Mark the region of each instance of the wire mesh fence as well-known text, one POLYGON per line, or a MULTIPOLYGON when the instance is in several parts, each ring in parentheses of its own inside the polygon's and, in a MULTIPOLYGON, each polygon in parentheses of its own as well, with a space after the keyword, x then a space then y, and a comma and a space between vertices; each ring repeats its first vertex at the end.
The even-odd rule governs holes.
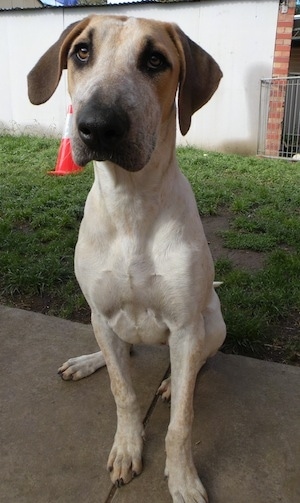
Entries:
POLYGON ((258 148, 258 154, 266 156, 275 157, 293 158, 296 154, 300 154, 300 77, 288 77, 284 78, 262 79, 261 84, 260 109, 258 148))

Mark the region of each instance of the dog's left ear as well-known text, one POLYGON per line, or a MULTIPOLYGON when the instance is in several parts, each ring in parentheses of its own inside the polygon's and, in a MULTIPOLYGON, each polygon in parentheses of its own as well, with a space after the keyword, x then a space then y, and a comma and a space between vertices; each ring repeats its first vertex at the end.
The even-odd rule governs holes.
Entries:
POLYGON ((191 116, 204 105, 207 103, 216 90, 218 86, 223 74, 215 60, 204 50, 190 39, 176 24, 175 26, 176 35, 175 40, 181 61, 181 70, 178 97, 178 104, 179 124, 182 135, 185 135, 189 130, 191 122, 191 116))
POLYGON ((59 38, 46 52, 39 60, 35 66, 28 75, 27 79, 28 83, 28 95, 31 103, 38 105, 47 101, 53 94, 61 78, 62 70, 67 68, 67 58, 68 52, 73 41, 89 23, 90 19, 88 16, 81 21, 73 23, 64 30, 59 38))

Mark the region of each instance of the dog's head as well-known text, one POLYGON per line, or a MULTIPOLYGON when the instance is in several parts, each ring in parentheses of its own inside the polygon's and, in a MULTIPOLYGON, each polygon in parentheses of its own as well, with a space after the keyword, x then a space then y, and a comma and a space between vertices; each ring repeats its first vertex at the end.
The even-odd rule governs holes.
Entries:
POLYGON ((176 92, 178 87, 178 109, 180 130, 184 136, 189 129, 192 114, 204 105, 217 89, 222 73, 214 59, 184 34, 176 24, 119 16, 90 16, 66 28, 58 40, 41 58, 28 76, 29 99, 34 104, 44 103, 52 96, 59 82, 63 69, 68 69, 68 86, 74 109, 75 121, 72 137, 73 154, 77 163, 83 165, 92 160, 108 160, 130 171, 136 171, 147 165, 163 127, 173 119, 176 92))

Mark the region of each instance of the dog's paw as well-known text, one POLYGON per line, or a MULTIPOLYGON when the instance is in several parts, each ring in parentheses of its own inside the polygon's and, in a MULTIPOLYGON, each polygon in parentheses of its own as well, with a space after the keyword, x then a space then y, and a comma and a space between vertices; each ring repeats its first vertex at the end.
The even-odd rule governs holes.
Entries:
POLYGON ((157 391, 157 394, 160 394, 162 398, 163 401, 170 401, 171 397, 171 377, 169 377, 163 381, 157 391))
POLYGON ((113 446, 108 459, 107 468, 110 473, 111 481, 118 487, 128 483, 134 478, 140 474, 142 470, 142 458, 143 438, 142 434, 135 433, 132 435, 127 435, 125 436, 116 434, 113 446))
POLYGON ((58 369, 58 373, 63 380, 79 380, 90 375, 100 368, 105 366, 105 360, 103 355, 100 350, 99 352, 70 359, 66 362, 58 369))
POLYGON ((187 492, 183 491, 176 491, 176 492, 172 497, 173 503, 209 503, 206 492, 204 488, 199 490, 195 487, 190 491, 187 492))
POLYGON ((208 497, 206 491, 203 486, 199 478, 197 477, 190 480, 182 481, 177 480, 174 484, 169 481, 169 490, 172 497, 173 503, 208 503, 208 497))
POLYGON ((208 497, 206 491, 199 478, 195 470, 182 470, 180 474, 176 469, 174 474, 166 468, 165 472, 165 476, 168 477, 168 484, 173 503, 209 503, 208 497))

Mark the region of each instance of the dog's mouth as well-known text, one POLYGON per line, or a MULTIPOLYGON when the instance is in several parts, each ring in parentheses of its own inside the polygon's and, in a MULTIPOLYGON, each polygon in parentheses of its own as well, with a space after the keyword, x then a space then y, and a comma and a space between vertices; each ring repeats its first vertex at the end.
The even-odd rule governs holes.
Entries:
POLYGON ((92 148, 82 141, 79 135, 75 134, 72 139, 72 150, 74 161, 80 166, 84 166, 91 161, 107 161, 117 165, 126 170, 132 172, 140 171, 150 161, 151 154, 155 147, 155 138, 153 138, 151 147, 145 151, 143 143, 141 139, 137 138, 135 142, 127 140, 128 141, 121 141, 112 148, 101 146, 100 142, 97 147, 92 148))

